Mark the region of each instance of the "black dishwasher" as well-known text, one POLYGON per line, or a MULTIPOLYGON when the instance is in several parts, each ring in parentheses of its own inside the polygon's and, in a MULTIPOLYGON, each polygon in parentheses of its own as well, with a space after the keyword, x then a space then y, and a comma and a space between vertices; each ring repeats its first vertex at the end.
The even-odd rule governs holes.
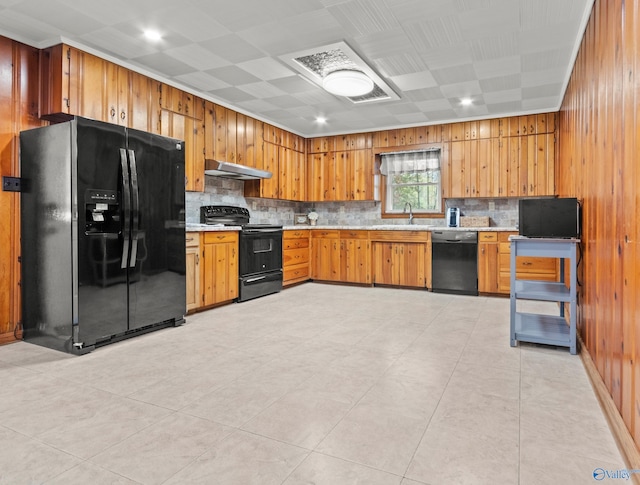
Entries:
POLYGON ((437 292, 470 295, 478 295, 477 232, 473 231, 432 231, 432 291, 437 292))

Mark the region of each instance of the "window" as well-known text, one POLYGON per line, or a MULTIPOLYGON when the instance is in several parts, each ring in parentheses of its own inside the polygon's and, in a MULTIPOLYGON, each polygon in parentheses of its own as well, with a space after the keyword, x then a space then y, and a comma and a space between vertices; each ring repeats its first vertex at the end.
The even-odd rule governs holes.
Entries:
POLYGON ((385 199, 385 213, 402 213, 409 202, 414 213, 441 213, 441 190, 440 149, 428 150, 381 154, 381 173, 386 176, 385 199))

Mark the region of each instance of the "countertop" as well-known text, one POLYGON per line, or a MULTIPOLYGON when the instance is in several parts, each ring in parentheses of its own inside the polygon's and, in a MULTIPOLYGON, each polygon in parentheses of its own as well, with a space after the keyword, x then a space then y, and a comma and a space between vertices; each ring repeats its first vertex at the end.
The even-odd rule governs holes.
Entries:
MULTIPOLYGON (((410 225, 377 225, 361 226, 329 225, 318 225, 314 226, 306 225, 287 225, 283 226, 284 230, 302 230, 306 229, 317 230, 382 230, 405 231, 438 231, 442 230, 453 231, 470 231, 493 232, 501 232, 505 231, 512 232, 518 232, 518 229, 514 227, 464 227, 452 228, 434 225, 410 225)), ((185 232, 238 231, 242 230, 240 226, 223 226, 194 223, 187 223, 185 232)))
POLYGON ((303 229, 320 230, 383 230, 406 231, 438 231, 442 230, 453 231, 466 231, 499 232, 507 231, 516 233, 518 229, 514 227, 464 227, 452 228, 443 226, 431 225, 421 225, 417 224, 413 225, 405 224, 407 225, 374 225, 364 226, 324 225, 318 225, 314 226, 306 225, 288 225, 284 226, 284 230, 299 230, 303 229))

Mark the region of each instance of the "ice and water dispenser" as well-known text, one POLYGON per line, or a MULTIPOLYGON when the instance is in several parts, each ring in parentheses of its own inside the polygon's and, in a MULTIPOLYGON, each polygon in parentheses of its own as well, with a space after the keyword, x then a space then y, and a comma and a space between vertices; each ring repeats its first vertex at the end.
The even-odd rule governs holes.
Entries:
POLYGON ((87 235, 98 234, 118 234, 121 228, 119 204, 117 191, 100 189, 87 189, 85 193, 85 199, 84 203, 85 209, 85 232, 87 235))

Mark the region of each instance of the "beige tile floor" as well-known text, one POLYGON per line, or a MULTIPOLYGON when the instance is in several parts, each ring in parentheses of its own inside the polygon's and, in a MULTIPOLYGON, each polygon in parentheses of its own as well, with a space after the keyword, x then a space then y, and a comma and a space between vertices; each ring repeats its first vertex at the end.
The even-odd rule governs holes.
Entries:
POLYGON ((0 484, 282 484, 577 484, 592 483, 594 468, 617 470, 625 467, 578 356, 571 356, 567 349, 521 344, 516 349, 509 346, 509 299, 456 296, 409 290, 306 284, 277 294, 196 314, 182 327, 162 330, 102 348, 79 358, 22 342, 0 347, 0 484))

